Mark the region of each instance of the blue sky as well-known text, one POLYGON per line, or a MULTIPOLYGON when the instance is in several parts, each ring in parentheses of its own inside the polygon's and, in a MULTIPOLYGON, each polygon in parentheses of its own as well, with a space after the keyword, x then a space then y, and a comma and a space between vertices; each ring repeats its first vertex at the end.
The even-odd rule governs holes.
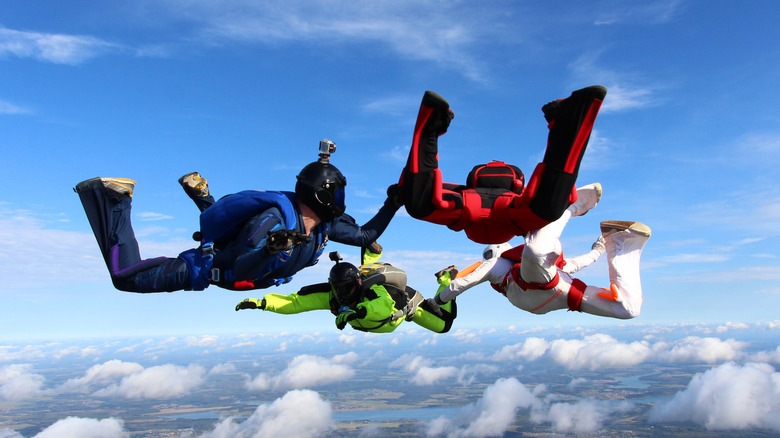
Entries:
MULTIPOLYGON (((0 332, 2 337, 29 337, 303 331, 333 327, 330 315, 281 316, 257 312, 233 312, 233 305, 249 294, 210 288, 202 292, 143 295, 114 291, 73 186, 94 175, 136 179, 133 222, 144 257, 173 256, 193 245, 189 237, 197 226, 197 211, 175 180, 194 169, 207 177, 216 196, 246 189, 292 190, 296 171, 315 158, 318 140, 328 137, 339 145, 332 161, 347 175, 348 212, 364 223, 382 203, 386 186, 396 181, 404 163, 419 102, 426 89, 447 97, 457 116, 439 145, 444 180, 461 183, 473 165, 495 159, 511 162, 530 173, 543 154, 547 131, 540 107, 586 85, 601 84, 609 90, 578 178, 581 185, 597 181, 605 187, 601 204, 586 216, 572 220, 563 235, 563 248, 569 256, 588 251, 602 220, 641 220, 654 230, 641 259, 645 301, 641 316, 628 322, 563 312, 537 316, 521 312, 485 285, 460 296, 461 311, 455 327, 467 328, 688 323, 769 322, 777 320, 780 199, 780 113, 776 109, 780 37, 775 21, 780 5, 682 1, 623 2, 619 1, 533 3, 505 1, 473 2, 405 1, 400 2, 242 1, 146 1, 45 3, 5 1, 0 7, 0 171, 0 332)), ((430 297, 435 290, 434 272, 453 263, 464 267, 479 258, 483 247, 443 227, 417 221, 400 211, 382 238, 386 260, 409 271, 410 284, 430 297)), ((273 292, 287 293, 325 278, 330 263, 324 260, 273 292)), ((592 285, 607 286, 607 266, 603 259, 578 276, 592 285)), ((336 244, 328 247, 356 260, 356 251, 336 244)))

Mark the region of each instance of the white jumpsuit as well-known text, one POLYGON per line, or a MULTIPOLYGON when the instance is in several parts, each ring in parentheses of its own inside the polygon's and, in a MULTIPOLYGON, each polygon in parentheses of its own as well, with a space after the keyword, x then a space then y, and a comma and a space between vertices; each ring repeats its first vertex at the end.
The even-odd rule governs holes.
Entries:
POLYGON ((537 314, 543 314, 553 310, 564 309, 576 310, 596 315, 625 319, 633 318, 639 315, 643 299, 639 268, 641 252, 649 237, 649 227, 645 233, 630 229, 618 230, 605 230, 603 234, 609 266, 610 288, 606 289, 586 285, 570 275, 599 259, 601 251, 594 249, 584 255, 558 262, 562 255, 560 236, 572 213, 571 206, 554 222, 526 236, 526 243, 522 251, 521 264, 503 256, 495 256, 486 260, 472 272, 462 277, 453 279, 448 287, 439 292, 439 300, 446 302, 473 286, 487 281, 506 296, 512 304, 521 309, 537 314))

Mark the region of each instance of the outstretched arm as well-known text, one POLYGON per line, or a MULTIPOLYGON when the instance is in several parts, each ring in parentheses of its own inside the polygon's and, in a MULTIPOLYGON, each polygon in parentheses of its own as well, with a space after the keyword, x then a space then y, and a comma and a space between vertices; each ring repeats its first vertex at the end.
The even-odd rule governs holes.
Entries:
POLYGON ((244 309, 259 309, 281 314, 295 314, 315 310, 326 310, 330 309, 330 287, 328 283, 322 283, 303 287, 299 292, 287 295, 275 294, 267 294, 260 300, 252 298, 248 298, 240 302, 236 307, 236 311, 244 309))
POLYGON ((600 235, 598 239, 593 243, 591 251, 582 255, 571 258, 564 258, 565 265, 560 269, 567 274, 572 274, 588 266, 596 261, 605 251, 605 247, 604 238, 600 235))
POLYGON ((393 202, 388 199, 373 218, 361 226, 357 224, 354 218, 347 214, 342 215, 331 223, 329 235, 329 239, 341 243, 365 248, 376 242, 392 220, 398 208, 393 202))

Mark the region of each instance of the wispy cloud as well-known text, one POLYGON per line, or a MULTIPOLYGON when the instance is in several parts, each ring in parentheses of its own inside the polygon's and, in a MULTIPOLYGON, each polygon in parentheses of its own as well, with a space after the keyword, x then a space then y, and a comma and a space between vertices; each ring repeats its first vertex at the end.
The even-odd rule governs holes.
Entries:
POLYGON ((600 62, 601 51, 590 51, 579 57, 569 64, 574 83, 590 83, 597 79, 599 83, 607 88, 608 92, 600 111, 602 113, 616 112, 656 106, 663 102, 663 98, 660 92, 669 87, 649 80, 638 73, 622 72, 613 71, 603 66, 600 62))
POLYGON ((204 44, 220 45, 232 41, 275 45, 301 42, 321 46, 367 43, 377 43, 404 59, 428 61, 449 67, 471 79, 482 81, 487 73, 483 64, 479 62, 479 43, 485 40, 509 39, 502 30, 506 21, 501 19, 502 11, 493 8, 473 7, 463 3, 421 2, 408 1, 355 3, 344 0, 328 1, 297 0, 285 2, 259 1, 240 1, 217 5, 207 1, 189 1, 184 10, 179 2, 169 2, 169 13, 201 25, 200 38, 204 44))
POLYGON ((679 0, 659 0, 637 3, 613 2, 601 2, 601 7, 593 8, 597 10, 595 24, 598 25, 609 25, 628 24, 632 25, 641 24, 661 24, 666 23, 673 19, 681 13, 683 1, 679 0))
POLYGON ((33 112, 28 108, 19 106, 7 101, 0 100, 0 114, 7 114, 11 115, 18 114, 29 114, 33 112))
POLYGON ((90 36, 58 34, 22 31, 0 27, 0 57, 11 55, 22 58, 30 58, 51 63, 76 65, 90 59, 118 49, 118 45, 90 36))

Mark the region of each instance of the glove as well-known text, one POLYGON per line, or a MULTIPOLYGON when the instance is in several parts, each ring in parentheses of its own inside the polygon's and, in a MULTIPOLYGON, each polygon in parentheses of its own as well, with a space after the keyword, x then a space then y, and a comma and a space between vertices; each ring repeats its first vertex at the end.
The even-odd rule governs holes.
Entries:
POLYGON ((275 231, 269 231, 266 243, 266 247, 271 256, 287 250, 300 243, 306 240, 307 236, 304 234, 296 230, 279 230, 275 231))
POLYGON ((266 305, 265 299, 260 300, 253 298, 247 298, 242 301, 236 305, 235 310, 238 311, 244 309, 259 309, 264 310, 266 305))
POLYGON ((593 250, 597 250, 601 256, 605 251, 605 241, 602 235, 599 235, 598 239, 594 242, 591 248, 593 250))
POLYGON ((398 184, 393 184, 388 187, 387 192, 387 198, 384 204, 394 209, 394 210, 398 210, 404 203, 402 195, 402 191, 398 184))
POLYGON ((346 326, 348 322, 357 318, 357 315, 355 311, 345 306, 340 309, 336 319, 336 325, 339 330, 343 330, 346 326))
POLYGON ((435 298, 428 298, 425 300, 428 306, 430 306, 431 310, 435 313, 441 313, 440 308, 440 304, 436 302, 435 298))

